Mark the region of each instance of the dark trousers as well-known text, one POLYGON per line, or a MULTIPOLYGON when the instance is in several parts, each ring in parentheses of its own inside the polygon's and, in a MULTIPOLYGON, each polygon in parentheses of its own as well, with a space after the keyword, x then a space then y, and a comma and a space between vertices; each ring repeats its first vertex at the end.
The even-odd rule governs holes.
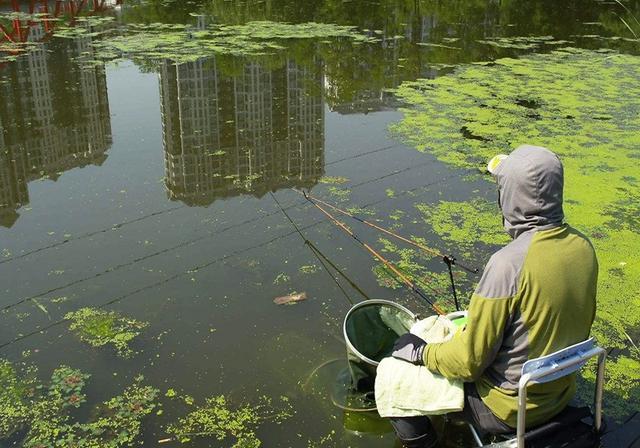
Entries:
MULTIPOLYGON (((464 387, 465 393, 465 399, 464 408, 461 412, 452 413, 447 415, 450 419, 457 420, 461 420, 470 423, 480 431, 492 434, 500 434, 513 432, 514 430, 496 417, 485 404, 481 400, 473 383, 465 383, 464 387)), ((415 417, 405 417, 389 418, 399 439, 405 448, 429 448, 434 447, 437 443, 437 436, 436 432, 427 416, 419 416, 415 417)))

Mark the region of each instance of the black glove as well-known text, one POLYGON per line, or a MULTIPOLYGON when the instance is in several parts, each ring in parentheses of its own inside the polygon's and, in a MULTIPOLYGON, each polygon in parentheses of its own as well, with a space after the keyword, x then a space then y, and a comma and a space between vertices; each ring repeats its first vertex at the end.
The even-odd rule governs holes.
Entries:
POLYGON ((394 344, 392 355, 395 358, 409 362, 416 365, 424 365, 423 356, 424 350, 427 344, 423 339, 411 333, 406 333, 399 337, 394 344))

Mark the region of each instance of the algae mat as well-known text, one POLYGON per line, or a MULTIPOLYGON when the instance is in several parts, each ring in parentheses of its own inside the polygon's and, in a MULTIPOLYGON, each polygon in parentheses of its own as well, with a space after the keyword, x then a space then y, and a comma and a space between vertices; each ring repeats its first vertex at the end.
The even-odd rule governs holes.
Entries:
MULTIPOLYGON (((392 132, 421 151, 429 151, 441 160, 458 167, 483 170, 487 160, 497 153, 507 153, 519 145, 526 143, 548 147, 559 154, 565 166, 565 210, 567 221, 588 235, 596 248, 600 265, 598 310, 593 332, 601 345, 613 349, 607 365, 607 402, 610 415, 621 417, 634 411, 640 398, 640 354, 637 346, 640 333, 640 212, 639 206, 640 158, 640 57, 612 52, 564 48, 547 54, 538 54, 516 59, 507 58, 494 61, 463 66, 450 75, 431 80, 419 80, 402 84, 395 92, 408 106, 401 122, 392 125, 392 132)), ((462 240, 478 236, 472 233, 459 235, 465 229, 449 230, 434 228, 445 240, 456 236, 462 240)))

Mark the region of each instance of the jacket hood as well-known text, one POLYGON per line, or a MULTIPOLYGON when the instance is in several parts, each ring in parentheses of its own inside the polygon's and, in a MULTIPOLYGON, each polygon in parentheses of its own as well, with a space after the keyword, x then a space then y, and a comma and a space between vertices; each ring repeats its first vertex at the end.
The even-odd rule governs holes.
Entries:
POLYGON ((499 192, 499 201, 504 220, 504 227, 508 234, 514 239, 523 233, 534 229, 541 230, 562 225, 564 217, 563 208, 563 169, 562 164, 557 156, 546 148, 528 145, 523 145, 516 149, 497 166, 493 173, 498 184, 499 192))

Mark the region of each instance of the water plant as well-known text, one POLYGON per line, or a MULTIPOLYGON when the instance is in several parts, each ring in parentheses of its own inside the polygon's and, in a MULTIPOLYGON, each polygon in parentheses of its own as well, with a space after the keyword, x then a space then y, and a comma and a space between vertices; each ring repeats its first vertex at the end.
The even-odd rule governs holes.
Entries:
POLYGON ((318 272, 319 268, 319 266, 318 266, 314 264, 310 265, 304 265, 299 267, 298 269, 300 273, 305 274, 312 274, 318 272))
POLYGON ((280 22, 257 21, 239 25, 213 25, 206 27, 195 28, 185 25, 156 23, 152 24, 133 24, 119 31, 119 33, 94 44, 97 58, 111 59, 115 53, 133 58, 152 59, 168 59, 178 63, 191 62, 204 57, 215 55, 255 56, 273 53, 285 49, 285 41, 315 39, 344 38, 354 42, 363 43, 377 40, 358 32, 355 27, 332 24, 310 22, 293 24, 280 22))
POLYGON ((140 334, 141 330, 147 327, 149 323, 139 321, 132 318, 126 317, 114 311, 109 311, 93 308, 82 308, 66 314, 65 319, 70 320, 71 324, 69 328, 72 331, 84 342, 94 347, 101 347, 107 345, 112 345, 120 356, 125 357, 129 357, 135 353, 129 346, 130 342, 140 334))
POLYGON ((496 37, 479 40, 476 42, 498 48, 521 50, 531 50, 538 49, 545 45, 565 45, 572 42, 561 40, 557 40, 552 36, 518 36, 514 37, 496 37))
POLYGON ((424 220, 432 230, 447 242, 453 245, 460 254, 471 258, 471 249, 479 242, 489 245, 506 244, 510 239, 502 228, 500 212, 497 206, 482 199, 473 199, 468 201, 457 202, 453 201, 440 201, 437 205, 425 204, 416 204, 416 208, 420 211, 424 220))
MULTIPOLYGON (((430 263, 433 257, 413 248, 400 247, 384 237, 378 240, 382 245, 381 252, 391 255, 390 259, 399 270, 413 281, 436 301, 440 307, 446 311, 455 311, 452 300, 450 279, 448 272, 434 270, 437 266, 442 267, 438 258, 438 266, 430 263)), ((397 279, 397 275, 393 272, 383 263, 378 263, 372 269, 380 286, 392 289, 400 289, 404 287, 397 279)), ((455 269, 454 276, 459 296, 465 298, 469 296, 469 286, 466 273, 455 269)), ((418 242, 426 246, 425 240, 414 238, 418 242)))
POLYGON ((256 428, 261 424, 267 421, 280 423, 292 415, 292 407, 286 397, 281 397, 279 407, 274 406, 271 397, 261 396, 257 404, 244 404, 232 409, 226 397, 222 395, 217 395, 206 399, 204 404, 166 428, 166 432, 182 443, 187 443, 198 437, 213 437, 220 441, 225 441, 225 446, 231 446, 235 448, 256 448, 262 445, 255 432, 256 428))
POLYGON ((7 439, 18 434, 21 446, 28 448, 58 447, 97 448, 120 448, 133 446, 141 430, 142 419, 156 407, 155 400, 158 390, 142 384, 144 378, 140 376, 121 394, 97 406, 90 421, 80 422, 73 420, 71 411, 79 408, 87 401, 83 390, 90 376, 77 369, 62 365, 53 371, 48 385, 35 379, 35 371, 31 366, 20 369, 5 359, 0 360, 0 439, 7 439))
MULTIPOLYGON (((608 392, 617 397, 625 384, 638 375, 628 369, 640 356, 629 340, 637 339, 637 330, 640 326, 640 265, 634 256, 640 249, 640 226, 634 182, 639 176, 636 160, 640 154, 640 57, 607 50, 596 51, 570 48, 562 48, 546 54, 531 55, 517 59, 505 58, 491 62, 462 65, 453 74, 430 80, 419 80, 402 84, 395 93, 408 105, 403 120, 391 126, 393 133, 421 151, 427 151, 448 164, 476 172, 483 170, 487 160, 497 153, 508 153, 520 144, 533 144, 548 147, 560 155, 565 167, 565 214, 568 221, 590 237, 597 251, 600 265, 598 307, 593 333, 602 345, 618 349, 609 366, 608 392)), ((477 228, 459 229, 453 218, 436 229, 444 238, 478 239, 477 228)), ((608 400, 608 413, 621 417, 625 410, 608 400)), ((470 201, 468 207, 457 205, 471 214, 479 204, 470 201)), ((629 391, 631 401, 639 401, 638 388, 629 391)))
POLYGON ((341 176, 322 176, 324 177, 320 178, 319 183, 326 184, 342 184, 348 182, 349 180, 348 178, 341 176))
POLYGON ((29 421, 30 408, 29 403, 31 398, 35 392, 36 382, 32 375, 19 376, 17 371, 13 364, 4 359, 0 359, 0 438, 5 438, 9 436, 24 425, 29 421))

